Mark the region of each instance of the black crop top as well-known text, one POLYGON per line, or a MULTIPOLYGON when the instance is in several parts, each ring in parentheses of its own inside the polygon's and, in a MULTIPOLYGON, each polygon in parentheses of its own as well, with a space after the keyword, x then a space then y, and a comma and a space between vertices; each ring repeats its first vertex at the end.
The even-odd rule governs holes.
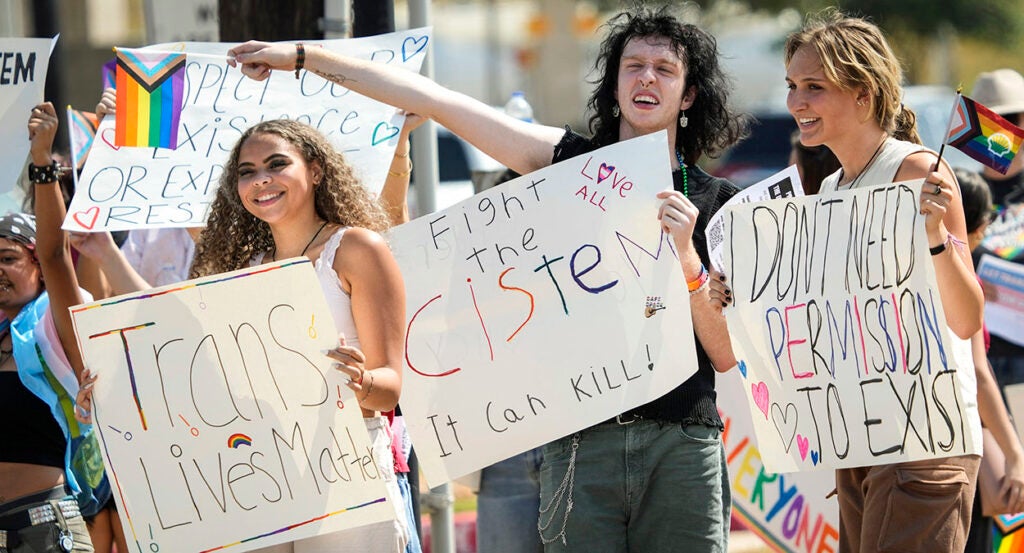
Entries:
POLYGON ((22 383, 16 371, 0 371, 0 462, 23 463, 64 468, 65 453, 67 443, 64 434, 47 405, 28 389, 22 383))

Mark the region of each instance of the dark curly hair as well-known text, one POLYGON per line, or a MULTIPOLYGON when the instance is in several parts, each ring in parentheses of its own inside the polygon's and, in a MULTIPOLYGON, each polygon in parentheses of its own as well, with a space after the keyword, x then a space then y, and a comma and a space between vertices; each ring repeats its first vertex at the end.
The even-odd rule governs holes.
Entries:
POLYGON ((262 122, 246 130, 236 143, 224 168, 207 223, 196 246, 195 256, 190 272, 190 278, 240 269, 248 266, 252 258, 275 247, 269 225, 248 212, 242 204, 237 188, 240 148, 250 137, 262 134, 276 135, 293 145, 301 154, 307 164, 317 162, 323 171, 322 181, 314 189, 314 204, 317 215, 325 221, 351 227, 360 227, 379 232, 388 229, 388 221, 382 207, 359 182, 352 168, 323 135, 311 126, 293 120, 282 119, 262 122))
POLYGON ((716 40, 710 34, 691 24, 681 22, 672 12, 670 6, 651 7, 638 2, 632 9, 616 15, 605 24, 608 30, 593 69, 600 77, 591 83, 596 85, 587 103, 590 112, 589 127, 596 143, 603 146, 619 141, 619 120, 613 114, 621 57, 628 42, 635 38, 663 37, 669 40, 686 69, 686 91, 695 86, 696 92, 693 104, 687 112, 689 123, 685 129, 677 125, 675 146, 688 164, 695 164, 702 155, 716 157, 725 149, 747 136, 749 127, 749 116, 733 113, 728 104, 728 93, 733 85, 721 68, 716 40))

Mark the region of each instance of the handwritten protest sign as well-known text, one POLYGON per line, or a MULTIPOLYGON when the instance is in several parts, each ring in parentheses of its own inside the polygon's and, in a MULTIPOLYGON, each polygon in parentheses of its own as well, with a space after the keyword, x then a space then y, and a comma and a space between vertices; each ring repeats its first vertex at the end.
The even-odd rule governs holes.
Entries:
POLYGON ((753 531, 777 551, 832 552, 838 550, 839 524, 838 502, 833 498, 825 498, 835 487, 834 471, 821 471, 780 474, 769 472, 763 465, 756 443, 753 421, 745 400, 743 375, 737 369, 716 376, 717 404, 725 426, 722 436, 729 472, 733 511, 753 531))
POLYGON ((358 402, 323 352, 337 344, 337 334, 310 261, 293 259, 74 307, 71 311, 87 368, 100 375, 95 384, 93 414, 126 536, 141 551, 208 551, 228 547, 241 551, 395 518, 374 460, 358 402))
POLYGON ((8 194, 14 189, 20 174, 25 168, 30 147, 30 142, 27 127, 31 109, 42 102, 50 54, 57 38, 52 39, 38 38, 0 38, 0 134, 3 138, 4 147, 0 149, 0 194, 8 194))
POLYGON ((732 342, 740 367, 764 465, 771 472, 864 466, 980 452, 980 425, 970 344, 948 331, 918 204, 921 181, 825 195, 727 207, 725 260, 736 305, 726 311, 732 342))
MULTIPOLYGON (((366 98, 304 70, 297 81, 291 72, 273 72, 266 81, 253 81, 227 64, 225 55, 233 43, 183 43, 152 46, 157 52, 183 48, 187 55, 183 104, 177 149, 115 147, 114 117, 102 120, 63 228, 76 231, 123 230, 142 228, 203 226, 227 156, 243 131, 263 120, 286 118, 300 120, 320 130, 346 157, 365 186, 377 193, 382 188, 404 118, 396 108, 366 98)), ((418 71, 430 38, 428 29, 418 29, 367 38, 310 42, 347 55, 418 71)))
POLYGON ((1024 332, 1020 332, 1024 325, 1024 265, 1004 260, 985 253, 982 257, 977 269, 978 275, 987 286, 985 310, 985 319, 990 332, 1020 346, 1024 346, 1024 332))
POLYGON ((665 132, 610 146, 518 178, 432 215, 393 229, 390 242, 406 279, 408 320, 402 407, 423 470, 429 483, 440 483, 589 426, 658 397, 680 384, 697 369, 688 298, 673 244, 657 220, 657 192, 672 184, 665 132))

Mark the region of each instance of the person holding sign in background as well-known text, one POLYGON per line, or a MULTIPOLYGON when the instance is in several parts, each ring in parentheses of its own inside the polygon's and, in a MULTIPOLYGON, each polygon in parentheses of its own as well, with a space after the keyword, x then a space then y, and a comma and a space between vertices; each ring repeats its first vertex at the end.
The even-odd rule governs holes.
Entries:
MULTIPOLYGON (((1002 397, 996 377, 988 361, 989 338, 988 329, 984 328, 971 338, 976 378, 978 382, 979 411, 984 427, 991 433, 1003 454, 1005 473, 999 489, 999 494, 1012 513, 1024 511, 1024 452, 1002 397)), ((973 252, 980 244, 993 214, 992 196, 988 185, 978 173, 957 168, 953 170, 958 180, 963 201, 969 248, 973 252)), ((975 494, 970 531, 964 553, 979 552, 991 553, 993 532, 992 519, 983 515, 980 487, 975 494)))
POLYGON ((744 136, 747 123, 728 108, 729 83, 720 67, 715 39, 694 25, 681 23, 667 8, 638 7, 613 18, 598 61, 599 83, 590 99, 592 139, 568 130, 520 121, 414 73, 293 44, 249 42, 229 50, 229 63, 241 65, 244 74, 261 81, 273 70, 292 71, 306 69, 361 94, 435 120, 517 173, 525 174, 612 143, 666 130, 671 150, 666 153, 674 172, 673 189, 660 192, 659 222, 673 240, 690 291, 693 323, 697 339, 699 368, 693 377, 661 398, 546 446, 542 468, 540 532, 548 551, 582 550, 619 551, 676 551, 683 543, 691 551, 726 551, 731 504, 720 432, 723 427, 715 405, 714 374, 736 365, 721 307, 707 301, 708 260, 703 233, 708 219, 737 190, 731 183, 712 177, 693 164, 704 154, 714 155, 744 136), (640 475, 633 472, 638 463, 644 464, 640 475))
POLYGON ((95 487, 105 483, 97 444, 90 427, 81 426, 70 416, 83 364, 74 334, 68 308, 84 301, 74 271, 66 235, 60 228, 66 211, 51 150, 58 126, 57 112, 49 102, 33 107, 28 124, 31 147, 29 177, 35 187, 37 220, 26 214, 8 214, 0 218, 0 309, 4 318, 0 325, 0 428, 4 445, 0 450, 0 549, 14 553, 29 553, 39 551, 90 552, 94 551, 80 510, 94 511, 105 499, 95 487))
MULTIPOLYGON (((801 144, 808 146, 826 145, 839 159, 840 169, 822 181, 821 194, 915 179, 925 179, 919 202, 947 325, 962 341, 971 337, 982 326, 982 297, 966 245, 967 235, 957 181, 946 163, 936 167, 937 154, 920 145, 914 113, 901 104, 902 69, 879 28, 870 22, 829 9, 809 19, 803 28, 790 35, 784 47, 788 89, 787 107, 799 126, 801 144)), ((836 475, 840 514, 840 552, 902 551, 962 551, 966 540, 980 459, 976 454, 868 467, 838 469, 836 475)), ((724 306, 732 301, 731 290, 719 281, 711 295, 724 306)), ((976 402, 976 393, 965 401, 976 402)))
POLYGON ((377 414, 395 409, 401 388, 401 354, 404 335, 404 285, 396 263, 379 232, 389 226, 382 208, 358 182, 351 167, 324 136, 310 126, 291 120, 274 120, 261 123, 245 131, 229 155, 206 227, 197 245, 191 274, 193 278, 299 256, 311 258, 341 336, 340 345, 327 353, 350 379, 348 384, 357 397, 374 447, 374 458, 387 486, 398 520, 260 549, 267 553, 332 551, 404 551, 409 535, 396 479, 387 420, 377 414))
MULTIPOLYGON (((979 261, 983 254, 993 255, 1019 265, 1024 265, 1024 154, 1018 153, 1013 159, 1006 173, 1002 174, 986 165, 982 169, 982 176, 989 186, 998 215, 989 226, 975 258, 979 261)), ((1024 125, 1024 76, 1012 69, 1003 68, 979 74, 972 90, 972 98, 1018 126, 1024 125)), ((989 358, 999 382, 1003 386, 1024 382, 1024 349, 1019 338, 1021 332, 1020 327, 1005 328, 1001 325, 992 325, 991 348, 989 352, 989 358), (1014 336, 1018 337, 1017 341, 1011 341, 1014 336)), ((986 295, 991 302, 997 300, 997 286, 986 286, 986 295)))

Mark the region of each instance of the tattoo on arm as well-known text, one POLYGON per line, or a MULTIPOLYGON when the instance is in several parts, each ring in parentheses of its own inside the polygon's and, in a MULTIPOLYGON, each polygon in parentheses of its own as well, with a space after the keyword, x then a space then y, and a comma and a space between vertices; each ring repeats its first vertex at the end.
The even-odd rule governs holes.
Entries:
POLYGON ((356 80, 347 77, 341 74, 329 73, 317 70, 313 70, 313 72, 322 77, 338 84, 344 85, 348 82, 357 82, 356 80))

